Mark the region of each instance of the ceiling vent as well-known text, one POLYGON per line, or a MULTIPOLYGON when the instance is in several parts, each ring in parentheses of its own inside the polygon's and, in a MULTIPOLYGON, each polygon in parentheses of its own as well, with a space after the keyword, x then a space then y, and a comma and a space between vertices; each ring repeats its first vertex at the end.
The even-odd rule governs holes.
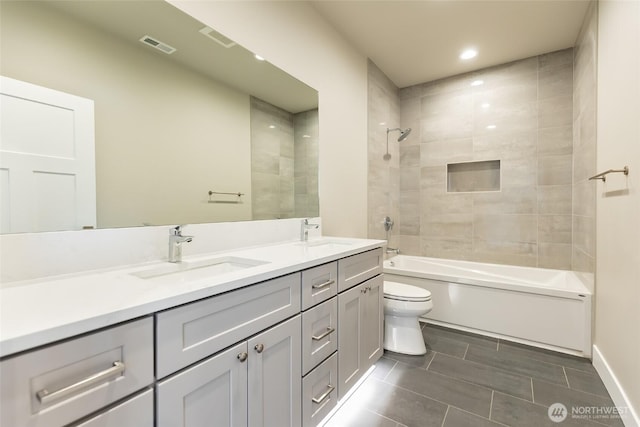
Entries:
POLYGON ((236 45, 234 41, 226 37, 225 36, 209 27, 205 27, 198 31, 222 46, 226 48, 230 48, 236 45))
POLYGON ((140 40, 141 42, 150 46, 167 54, 173 54, 177 49, 152 37, 145 34, 140 40))

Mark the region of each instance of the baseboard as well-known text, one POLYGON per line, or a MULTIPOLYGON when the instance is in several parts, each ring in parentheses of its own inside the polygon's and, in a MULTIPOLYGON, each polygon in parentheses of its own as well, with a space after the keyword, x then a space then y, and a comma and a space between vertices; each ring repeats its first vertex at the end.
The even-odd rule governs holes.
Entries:
POLYGON ((639 408, 634 408, 630 400, 611 369, 606 360, 595 344, 593 347, 593 365, 601 378, 615 405, 619 408, 628 408, 622 416, 622 421, 626 427, 640 427, 640 418, 637 411, 639 408))

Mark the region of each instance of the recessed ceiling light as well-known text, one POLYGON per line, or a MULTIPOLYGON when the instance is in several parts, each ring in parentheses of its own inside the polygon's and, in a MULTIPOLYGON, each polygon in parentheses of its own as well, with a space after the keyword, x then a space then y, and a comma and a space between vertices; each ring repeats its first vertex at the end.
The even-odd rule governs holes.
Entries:
POLYGON ((481 104, 481 107, 484 109, 486 109, 490 107, 490 104, 488 103, 485 103, 481 104))
POLYGON ((465 49, 459 56, 459 58, 462 60, 468 60, 473 58, 477 56, 477 50, 473 49, 465 49))
POLYGON ((269 125, 270 130, 271 129, 275 129, 277 127, 274 125, 269 125))
POLYGON ((257 54, 253 55, 256 57, 254 58, 260 61, 264 61, 265 59, 265 58, 257 54))
POLYGON ((489 125, 488 124, 487 129, 491 130, 496 129, 497 126, 495 125, 489 125))
POLYGON ((479 86, 484 84, 484 81, 482 80, 476 80, 471 83, 471 86, 479 86))

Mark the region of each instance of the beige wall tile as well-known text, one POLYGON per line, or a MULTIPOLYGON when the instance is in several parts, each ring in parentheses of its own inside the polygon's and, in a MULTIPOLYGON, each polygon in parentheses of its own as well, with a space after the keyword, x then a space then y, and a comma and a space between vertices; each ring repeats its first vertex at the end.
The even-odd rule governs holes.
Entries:
POLYGON ((538 101, 538 127, 541 128, 563 126, 571 125, 573 118, 573 104, 572 96, 558 96, 556 97, 548 98, 538 101))
POLYGON ((596 207, 596 192, 599 181, 593 181, 584 180, 574 184, 573 189, 573 214, 581 216, 595 217, 596 207))
POLYGON ((590 217, 574 215, 573 218, 573 243, 575 248, 592 257, 595 257, 596 251, 595 239, 596 233, 596 222, 594 217, 590 217))
POLYGON ((399 143, 401 144, 399 148, 400 154, 400 165, 402 168, 407 167, 417 167, 421 166, 421 144, 411 145, 401 145, 404 143, 399 143))
POLYGON ((538 81, 538 95, 539 99, 545 99, 560 96, 572 96, 573 88, 573 64, 570 58, 570 55, 565 55, 565 59, 570 59, 564 64, 560 64, 553 66, 549 63, 547 67, 540 69, 538 81))
POLYGON ((486 241, 478 239, 474 239, 473 244, 473 253, 472 257, 473 261, 514 265, 529 266, 537 266, 537 244, 533 243, 512 242, 500 241, 486 241))
POLYGON ((516 213, 525 214, 533 214, 537 213, 537 192, 535 187, 515 187, 513 188, 506 188, 499 192, 476 193, 472 195, 473 199, 473 212, 476 214, 497 214, 501 213, 510 214, 516 213))
POLYGON ((449 193, 441 192, 437 193, 428 191, 421 191, 421 198, 420 211, 425 214, 447 214, 451 213, 466 214, 473 212, 473 194, 469 193, 449 193))
POLYGON ((565 214, 570 215, 572 212, 572 205, 571 201, 572 197, 572 189, 571 185, 560 185, 556 186, 544 186, 538 187, 538 214, 565 214))
POLYGON ((399 247, 400 245, 401 254, 407 255, 420 256, 422 255, 421 252, 420 236, 415 236, 413 235, 409 236, 401 234, 399 237, 400 241, 399 247))
POLYGON ((473 145, 474 159, 478 160, 493 159, 520 159, 522 158, 531 159, 536 157, 537 149, 537 130, 528 132, 510 133, 499 132, 487 133, 480 135, 474 135, 473 140, 473 145))
POLYGON ((538 185, 553 185, 572 184, 572 155, 558 155, 556 156, 547 156, 539 157, 538 162, 538 185))
POLYGON ((473 259, 472 243, 470 239, 433 238, 427 238, 423 237, 421 241, 422 245, 422 256, 448 259, 469 260, 473 259))
POLYGON ((473 220, 473 233, 474 239, 496 242, 528 242, 535 243, 537 240, 537 215, 515 214, 487 214, 481 215, 475 214, 473 220))
POLYGON ((420 157, 420 166, 441 166, 446 164, 473 160, 473 141, 470 137, 466 139, 452 139, 441 141, 435 141, 421 144, 420 157))
POLYGON ((573 126, 559 126, 561 127, 556 127, 540 129, 538 135, 538 155, 542 156, 557 155, 565 155, 572 154, 573 150, 573 126))
POLYGON ((535 187, 537 183, 537 168, 538 162, 536 157, 520 157, 516 158, 502 159, 501 166, 502 177, 501 184, 502 188, 510 188, 535 187))
POLYGON ((545 268, 567 270, 571 270, 572 252, 572 244, 544 243, 538 243, 538 267, 545 268))
POLYGON ((541 243, 559 243, 572 244, 572 215, 538 215, 538 241, 541 243))
POLYGON ((512 102, 508 104, 501 104, 495 103, 486 109, 480 107, 475 111, 474 120, 474 135, 482 136, 497 133, 511 133, 535 131, 538 125, 538 104, 535 100, 526 102, 512 102), (495 128, 489 128, 489 126, 495 126, 495 128))
POLYGON ((473 215, 468 212, 463 214, 446 214, 442 215, 434 214, 423 214, 421 217, 421 236, 426 237, 461 239, 471 239, 473 228, 473 215))
POLYGON ((416 191, 420 189, 420 167, 405 167, 400 170, 400 187, 401 191, 407 191, 416 190, 416 191))

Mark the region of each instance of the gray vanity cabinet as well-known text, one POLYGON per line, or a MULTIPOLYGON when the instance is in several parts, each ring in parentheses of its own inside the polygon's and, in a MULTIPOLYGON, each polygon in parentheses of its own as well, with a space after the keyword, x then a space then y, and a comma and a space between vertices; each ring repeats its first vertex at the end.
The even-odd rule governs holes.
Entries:
POLYGON ((301 320, 299 315, 207 359, 158 383, 156 393, 157 427, 198 427, 206 425, 237 427, 296 427, 300 425, 301 415, 301 320))
POLYGON ((339 376, 338 395, 341 400, 358 380, 381 356, 383 352, 382 343, 383 321, 382 303, 383 293, 383 275, 378 275, 338 295, 338 315, 339 323, 338 336, 339 376))

